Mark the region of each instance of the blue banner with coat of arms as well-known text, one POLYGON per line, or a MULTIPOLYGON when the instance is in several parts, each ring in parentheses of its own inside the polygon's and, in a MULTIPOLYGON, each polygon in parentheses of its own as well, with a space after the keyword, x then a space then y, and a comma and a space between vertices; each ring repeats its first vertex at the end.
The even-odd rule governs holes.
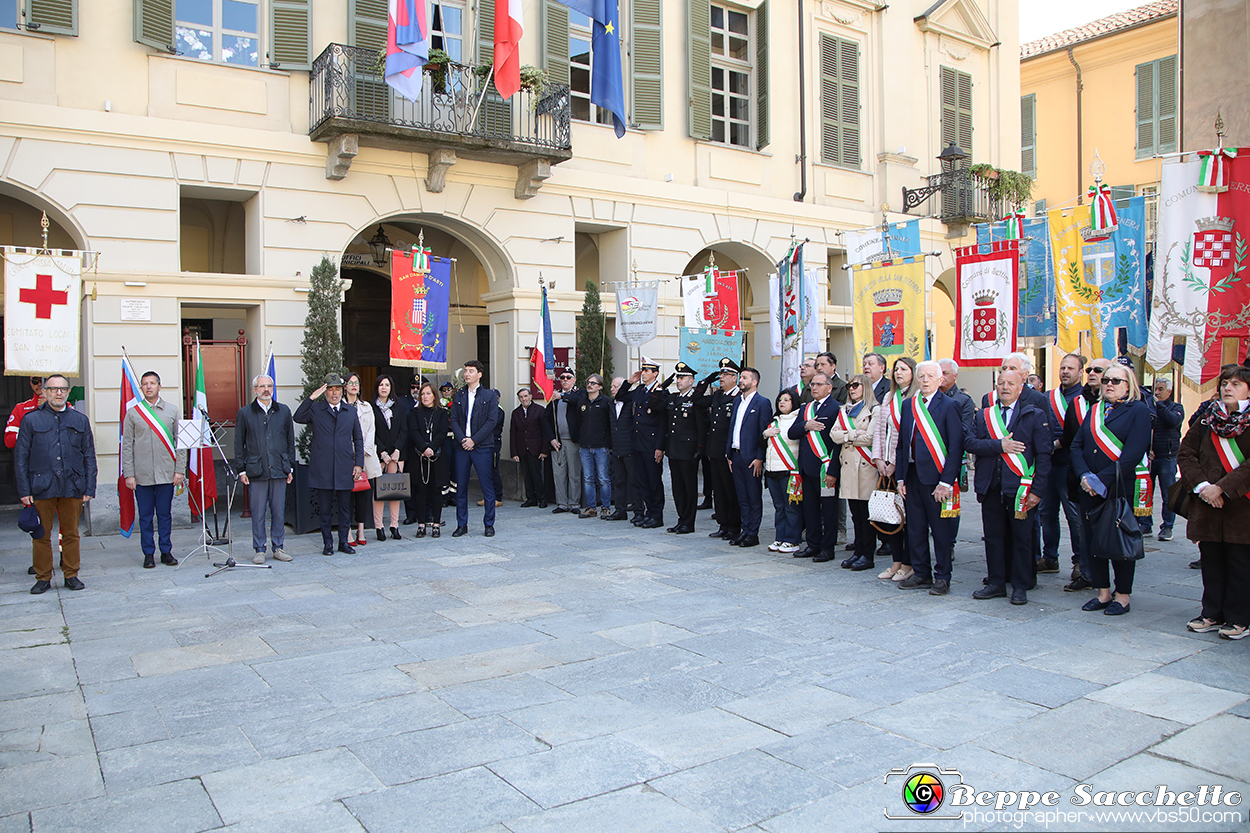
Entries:
POLYGON ((744 333, 740 330, 711 330, 680 328, 680 339, 679 360, 694 368, 697 380, 717 370, 721 357, 727 357, 733 359, 735 363, 741 365, 744 348, 744 333))
MULTIPOLYGON (((1023 220, 1020 251, 1019 290, 1020 304, 1017 321, 1017 346, 1038 348, 1053 344, 1057 335, 1055 278, 1047 217, 1043 216, 1023 220)), ((988 244, 1008 239, 1009 220, 976 225, 978 247, 988 252, 988 244)))

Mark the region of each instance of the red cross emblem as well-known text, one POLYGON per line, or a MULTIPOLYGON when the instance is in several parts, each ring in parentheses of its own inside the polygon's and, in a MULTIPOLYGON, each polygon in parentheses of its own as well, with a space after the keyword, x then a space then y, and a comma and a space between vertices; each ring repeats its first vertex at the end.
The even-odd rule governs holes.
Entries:
POLYGON ((1193 265, 1215 269, 1227 265, 1232 256, 1233 250, 1233 232, 1213 229, 1205 231, 1199 231, 1194 234, 1193 254, 1193 265))
POLYGON ((973 341, 978 342, 982 341, 993 342, 997 341, 997 334, 996 330, 997 322, 997 308, 989 308, 977 308, 973 310, 973 341))
POLYGON ((52 288, 52 275, 38 274, 35 289, 20 289, 19 296, 19 301, 23 303, 31 303, 35 305, 35 318, 40 319, 51 319, 53 305, 68 305, 68 291, 57 291, 52 288))

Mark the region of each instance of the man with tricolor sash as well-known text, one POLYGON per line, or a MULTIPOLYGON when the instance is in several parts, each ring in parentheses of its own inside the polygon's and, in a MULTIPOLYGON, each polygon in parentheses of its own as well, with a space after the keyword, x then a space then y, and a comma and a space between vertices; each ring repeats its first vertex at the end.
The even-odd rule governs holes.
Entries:
POLYGON ((1027 604, 1027 591, 1033 580, 1032 547, 1036 509, 1045 493, 1051 471, 1052 436, 1044 414, 1035 406, 1023 401, 1020 394, 1025 386, 1025 377, 1017 371, 1000 372, 996 383, 997 401, 975 414, 973 434, 967 439, 967 449, 976 456, 974 486, 982 511, 988 582, 972 594, 978 600, 1006 597, 1008 576, 1012 586, 1010 603, 1017 605, 1027 604))
POLYGON ((183 482, 183 472, 187 466, 186 451, 176 450, 175 431, 179 413, 178 407, 160 398, 160 376, 155 371, 146 371, 140 379, 141 398, 133 400, 124 421, 121 449, 121 464, 126 486, 134 492, 140 529, 140 539, 145 568, 154 568, 156 545, 153 534, 153 516, 159 531, 160 559, 162 564, 176 566, 179 561, 173 556, 171 538, 172 516, 171 509, 175 488, 183 482))
POLYGON ((815 563, 824 563, 834 559, 838 536, 837 499, 834 493, 840 473, 840 445, 833 443, 830 433, 842 408, 833 394, 832 381, 826 373, 818 372, 811 379, 812 401, 802 406, 800 416, 793 421, 787 433, 790 439, 799 441, 798 467, 801 475, 803 517, 807 543, 807 549, 795 553, 793 557, 812 557, 815 563))
POLYGON ((1079 563, 1080 520, 1077 505, 1068 492, 1069 450, 1063 440, 1068 412, 1074 408, 1073 402, 1082 394, 1085 357, 1075 353, 1070 353, 1061 360, 1059 367, 1059 386, 1047 393, 1052 441, 1051 472, 1045 491, 1034 490, 1043 497, 1039 512, 1042 526, 1043 544, 1042 560, 1037 565, 1038 573, 1055 573, 1059 572, 1058 555, 1060 532, 1059 514, 1061 506, 1066 519, 1072 544, 1072 563, 1075 569, 1079 563))
MULTIPOLYGON (((1079 483, 1070 465, 1070 447, 1077 433, 1093 408, 1101 401, 1102 375, 1112 364, 1111 359, 1099 358, 1091 361, 1085 370, 1086 380, 1081 392, 1070 401, 1065 417, 1064 429, 1060 447, 1063 451, 1068 452, 1069 465, 1066 481, 1066 489, 1070 500, 1079 501, 1080 488, 1079 483)), ((1077 592, 1091 588, 1088 557, 1081 534, 1072 536, 1073 566, 1070 581, 1063 589, 1067 592, 1077 592)), ((1078 523, 1076 529, 1078 533, 1083 527, 1078 523)))
POLYGON ((925 361, 915 367, 920 390, 905 403, 899 430, 895 473, 905 504, 905 529, 913 575, 898 584, 905 589, 928 587, 931 595, 947 595, 951 578, 954 534, 953 519, 959 514, 959 494, 958 485, 964 448, 964 431, 956 403, 939 391, 943 373, 937 362, 925 361), (933 562, 930 561, 930 535, 933 540, 933 562))

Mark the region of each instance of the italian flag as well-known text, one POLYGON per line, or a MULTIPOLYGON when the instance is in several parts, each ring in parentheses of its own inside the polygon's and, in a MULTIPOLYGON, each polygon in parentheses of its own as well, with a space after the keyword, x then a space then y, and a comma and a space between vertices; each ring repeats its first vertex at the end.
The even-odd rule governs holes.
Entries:
MULTIPOLYGON (((193 516, 203 515, 200 503, 201 488, 203 492, 205 507, 214 505, 217 494, 212 446, 204 442, 200 448, 193 450, 189 456, 189 466, 190 474, 187 491, 190 509, 193 516)), ((197 432, 197 436, 206 437, 211 430, 211 426, 208 422, 207 398, 201 348, 197 338, 196 347, 196 375, 193 411, 190 418, 201 424, 197 432)))
MULTIPOLYGON (((128 411, 137 402, 142 401, 139 384, 127 358, 123 356, 120 389, 119 426, 119 462, 121 458, 121 447, 124 440, 124 427, 128 411)), ((117 487, 119 500, 120 522, 120 531, 123 536, 129 538, 135 527, 136 509, 134 494, 125 484, 125 480, 128 475, 119 464, 117 487)))
POLYGON ((553 382, 548 368, 554 359, 553 336, 546 288, 544 287, 542 293, 541 321, 532 357, 533 373, 533 383, 541 389, 546 400, 550 401, 553 391, 553 382))
POLYGON ((494 28, 494 51, 493 55, 494 83, 502 98, 507 99, 520 90, 519 42, 523 33, 523 17, 521 0, 498 0, 495 11, 494 28))

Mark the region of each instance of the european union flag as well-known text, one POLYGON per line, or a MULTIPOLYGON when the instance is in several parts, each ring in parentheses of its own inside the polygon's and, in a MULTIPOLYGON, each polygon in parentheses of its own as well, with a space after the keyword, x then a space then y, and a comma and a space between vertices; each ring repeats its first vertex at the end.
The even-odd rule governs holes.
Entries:
POLYGON ((602 22, 605 20, 604 0, 558 0, 561 4, 590 18, 602 22))
MULTIPOLYGON (((619 36, 619 13, 617 0, 592 0, 584 3, 600 14, 593 16, 592 41, 592 52, 593 60, 590 97, 592 103, 610 111, 613 115, 614 130, 618 139, 625 133, 621 55, 619 36)), ((572 8, 582 10, 570 0, 564 0, 572 8)))

